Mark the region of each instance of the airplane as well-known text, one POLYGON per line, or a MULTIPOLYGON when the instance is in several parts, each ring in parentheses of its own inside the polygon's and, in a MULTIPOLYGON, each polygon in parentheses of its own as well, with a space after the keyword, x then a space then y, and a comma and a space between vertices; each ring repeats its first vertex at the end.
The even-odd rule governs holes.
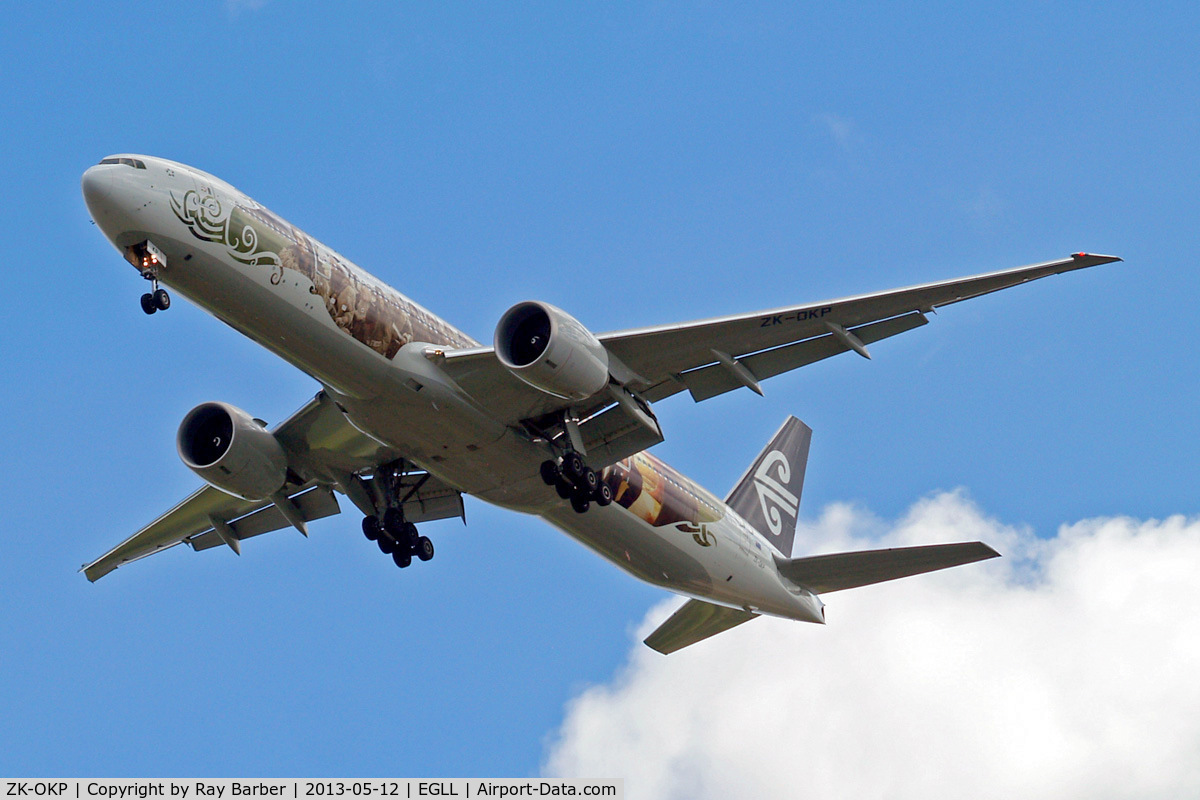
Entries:
POLYGON ((321 386, 315 397, 274 428, 227 402, 204 402, 186 414, 176 434, 178 455, 205 485, 80 571, 93 582, 124 564, 185 542, 195 551, 225 546, 240 555, 244 540, 293 526, 307 537, 309 523, 340 513, 339 494, 363 514, 362 532, 401 568, 434 557, 433 543, 416 528, 421 522, 464 516, 463 494, 543 518, 634 577, 687 597, 683 605, 644 641, 666 655, 762 615, 825 624, 823 594, 998 557, 984 542, 967 542, 800 557, 791 553, 812 430, 791 416, 723 500, 647 452, 665 436, 653 404, 686 390, 696 403, 743 387, 762 395, 762 380, 847 351, 870 359, 868 345, 924 325, 934 309, 1040 278, 1121 260, 1082 252, 1059 260, 895 290, 696 321, 594 334, 568 313, 542 301, 519 302, 500 317, 490 346, 476 341, 226 183, 199 169, 147 155, 117 154, 86 170, 81 187, 92 220, 151 287, 139 300, 146 315, 168 310, 173 290, 314 378, 321 386))

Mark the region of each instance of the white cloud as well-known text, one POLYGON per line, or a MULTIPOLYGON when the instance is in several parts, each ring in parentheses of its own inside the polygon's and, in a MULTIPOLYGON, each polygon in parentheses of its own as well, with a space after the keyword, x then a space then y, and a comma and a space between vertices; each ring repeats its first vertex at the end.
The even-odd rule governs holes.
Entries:
POLYGON ((960 494, 943 494, 918 502, 902 520, 890 525, 848 506, 833 506, 799 534, 812 551, 982 538, 1008 557, 902 581, 829 595, 826 627, 762 618, 665 658, 639 642, 678 602, 666 602, 648 614, 626 667, 610 684, 587 689, 574 699, 547 757, 545 772, 565 777, 623 777, 628 798, 1089 798, 1198 797, 1200 789, 1200 518, 1142 522, 1126 518, 1086 520, 1063 528, 1049 541, 989 519, 960 494))

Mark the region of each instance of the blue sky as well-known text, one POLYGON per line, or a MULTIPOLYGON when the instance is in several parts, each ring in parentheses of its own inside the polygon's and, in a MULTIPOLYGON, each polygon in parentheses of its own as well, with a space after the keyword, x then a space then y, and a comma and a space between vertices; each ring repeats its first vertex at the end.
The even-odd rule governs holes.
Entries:
MULTIPOLYGON (((149 319, 136 306, 144 284, 90 223, 78 187, 82 171, 113 151, 159 154, 217 174, 482 341, 513 302, 546 299, 600 331, 813 301, 1046 260, 1086 249, 1126 260, 945 309, 925 328, 873 347, 872 362, 846 355, 768 382, 764 399, 739 391, 697 406, 681 395, 657 407, 668 437, 658 454, 722 493, 789 412, 815 429, 802 513, 814 525, 832 505, 893 521, 936 492, 961 488, 982 513, 1037 538, 1089 517, 1159 518, 1198 514, 1196 306, 1196 188, 1200 170, 1200 11, 1191 3, 937 5, 672 4, 321 4, 277 1, 222 4, 61 4, 10 11, 0 34, 5 248, 16 304, 3 334, 3 527, 0 555, 0 775, 529 776, 542 770, 573 697, 626 673, 636 629, 664 593, 639 584, 542 522, 468 501, 468 523, 432 523, 437 559, 401 573, 360 534, 354 513, 316 524, 308 541, 287 532, 246 543, 243 554, 174 550, 90 584, 76 571, 198 485, 174 454, 174 428, 192 405, 219 398, 274 423, 315 393, 314 382, 185 302, 149 319)), ((820 630, 771 627, 820 661, 820 630)))

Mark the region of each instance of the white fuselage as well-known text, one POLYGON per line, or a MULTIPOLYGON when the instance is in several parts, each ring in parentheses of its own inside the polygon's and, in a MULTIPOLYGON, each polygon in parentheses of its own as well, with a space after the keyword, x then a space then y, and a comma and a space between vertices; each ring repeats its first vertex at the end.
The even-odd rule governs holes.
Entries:
POLYGON ((223 181, 184 165, 145 156, 127 156, 123 162, 89 168, 83 179, 85 197, 95 222, 121 253, 148 240, 165 255, 165 264, 156 268, 158 280, 318 380, 343 409, 353 425, 457 489, 503 507, 539 515, 634 576, 682 594, 736 608, 794 619, 823 622, 820 599, 780 577, 771 544, 720 500, 646 452, 633 457, 643 473, 687 496, 695 518, 651 525, 655 516, 617 502, 579 514, 539 478, 538 467, 550 454, 548 445, 488 414, 486 399, 469 397, 424 353, 429 346, 451 349, 478 346, 469 337, 293 227, 223 181), (353 314, 366 295, 388 325, 353 314))

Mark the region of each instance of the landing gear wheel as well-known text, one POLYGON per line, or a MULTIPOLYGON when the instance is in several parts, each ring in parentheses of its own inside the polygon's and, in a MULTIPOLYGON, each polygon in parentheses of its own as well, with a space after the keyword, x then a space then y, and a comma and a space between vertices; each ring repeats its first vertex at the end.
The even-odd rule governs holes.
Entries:
POLYGON ((406 528, 408 524, 404 518, 403 512, 398 508, 392 508, 386 509, 382 521, 384 530, 396 540, 400 542, 407 541, 408 532, 406 528))
POLYGON ((141 296, 141 309, 148 315, 154 314, 158 309, 154 296, 150 293, 146 293, 141 296))
POLYGON ((564 454, 562 461, 562 472, 572 483, 577 483, 579 479, 583 477, 584 472, 587 468, 582 456, 577 452, 573 451, 569 451, 564 454))
POLYGON ((152 295, 153 301, 157 309, 165 311, 171 306, 171 300, 169 294, 165 289, 159 288, 154 291, 152 295))
POLYGON ((572 495, 574 491, 574 486, 568 482, 564 476, 559 478, 555 485, 556 491, 562 499, 569 499, 572 495))
POLYGON ((418 547, 418 543, 420 538, 416 525, 410 522, 406 522, 404 532, 405 539, 400 540, 407 543, 410 550, 414 550, 418 547))
POLYGON ((377 544, 382 553, 390 555, 397 552, 396 544, 388 535, 380 535, 377 540, 377 544))
POLYGON ((595 471, 589 467, 585 467, 581 476, 578 482, 579 488, 589 495, 593 495, 597 489, 600 483, 599 477, 595 471))
POLYGON ((546 460, 541 465, 540 471, 543 481, 549 486, 555 485, 558 481, 561 475, 558 465, 552 460, 546 460))
POLYGON ((419 559, 423 561, 429 561, 434 556, 434 545, 428 537, 422 536, 418 540, 416 550, 416 554, 419 559))
POLYGON ((402 550, 398 550, 392 554, 393 561, 400 569, 407 568, 412 562, 412 555, 402 550))
POLYGON ((590 502, 584 494, 576 493, 571 495, 571 505, 576 512, 582 514, 587 512, 590 507, 590 502))
POLYGON ((613 495, 611 487, 606 483, 601 482, 593 494, 593 498, 597 505, 601 507, 608 506, 613 501, 613 495))
POLYGON ((378 517, 374 516, 366 516, 362 522, 362 529, 364 534, 368 540, 375 541, 379 538, 381 531, 381 526, 378 517))

